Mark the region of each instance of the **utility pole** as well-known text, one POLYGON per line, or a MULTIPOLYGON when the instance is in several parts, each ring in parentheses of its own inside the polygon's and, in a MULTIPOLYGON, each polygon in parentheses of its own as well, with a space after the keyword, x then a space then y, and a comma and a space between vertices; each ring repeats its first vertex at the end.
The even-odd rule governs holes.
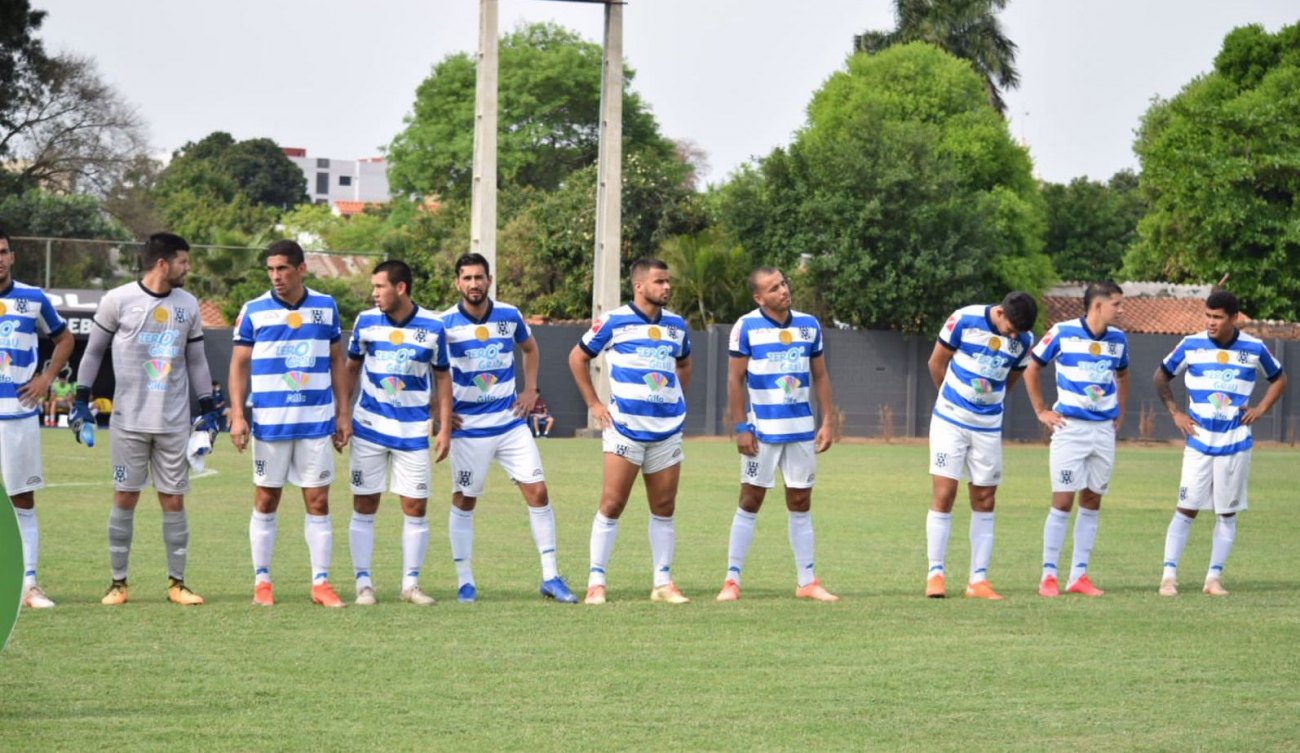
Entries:
MULTIPOLYGON (((470 251, 482 254, 488 261, 492 272, 496 270, 497 190, 498 70, 498 0, 480 0, 480 30, 476 77, 476 95, 472 176, 471 232, 470 251)), ((488 295, 495 298, 496 292, 494 281, 488 295)))

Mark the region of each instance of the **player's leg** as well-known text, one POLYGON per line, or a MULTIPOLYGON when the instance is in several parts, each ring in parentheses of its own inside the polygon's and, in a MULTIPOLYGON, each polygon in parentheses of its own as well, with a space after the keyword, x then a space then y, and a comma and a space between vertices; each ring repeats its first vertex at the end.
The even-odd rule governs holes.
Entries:
POLYGON ((150 467, 163 518, 163 537, 167 555, 169 584, 167 593, 169 601, 184 606, 195 606, 204 604, 203 598, 192 591, 185 583, 190 533, 187 513, 184 507, 184 496, 189 490, 189 464, 187 456, 190 431, 186 428, 179 431, 152 435, 152 453, 150 459, 150 467))
POLYGON ((403 601, 420 606, 429 606, 435 603, 434 598, 423 592, 420 586, 420 576, 429 543, 429 526, 427 516, 427 501, 431 477, 431 464, 430 453, 426 450, 412 451, 390 451, 391 484, 390 489, 399 496, 403 513, 402 546, 403 569, 400 587, 400 597, 403 601))
POLYGON ((329 506, 329 492, 334 466, 332 436, 292 440, 293 454, 289 464, 288 482, 301 488, 305 509, 304 536, 309 552, 311 580, 311 601, 329 608, 342 608, 345 604, 329 584, 329 572, 332 562, 333 529, 329 506))
POLYGON ((349 549, 353 567, 355 587, 355 603, 364 606, 374 605, 375 597, 372 575, 375 517, 379 508, 381 495, 388 476, 388 458, 386 449, 358 437, 352 437, 349 462, 350 489, 353 495, 353 511, 349 523, 349 549))
POLYGON ((652 601, 681 604, 689 601, 673 583, 671 569, 675 551, 675 524, 673 519, 683 457, 681 433, 670 438, 646 445, 642 469, 642 477, 650 510, 648 532, 653 564, 653 588, 651 594, 652 601))
POLYGON ((1048 512, 1043 530, 1042 568, 1038 595, 1050 598, 1060 595, 1059 562, 1069 525, 1069 519, 1077 491, 1084 485, 1084 461, 1090 450, 1083 440, 1084 421, 1072 420, 1053 431, 1049 452, 1049 476, 1052 493, 1048 512))
POLYGON ((559 574, 556 547, 557 536, 554 512, 551 506, 542 463, 535 438, 524 427, 519 426, 501 436, 497 446, 496 460, 506 474, 518 485, 528 509, 530 529, 541 564, 540 595, 564 603, 576 603, 577 600, 559 574))
POLYGON ((1103 595, 1103 591, 1093 584, 1087 572, 1098 529, 1100 510, 1103 495, 1107 493, 1113 469, 1116 437, 1114 423, 1110 421, 1089 423, 1091 451, 1085 461, 1086 484, 1079 494, 1079 508, 1075 522, 1072 564, 1067 588, 1068 592, 1094 597, 1103 595))
POLYGON ((42 468, 40 425, 36 416, 25 419, 0 421, 0 476, 9 495, 19 528, 23 562, 22 605, 29 608, 50 608, 56 605, 45 594, 37 582, 37 569, 39 557, 39 533, 34 498, 35 492, 44 487, 42 468))
POLYGON ((609 427, 603 431, 602 487, 598 510, 593 521, 589 550, 590 562, 586 604, 605 604, 606 570, 618 534, 619 518, 627 503, 633 483, 640 472, 645 455, 645 446, 620 435, 615 428, 609 427))
POLYGON ((1176 508, 1166 533, 1161 584, 1158 592, 1164 596, 1177 596, 1177 572, 1180 560, 1190 534, 1192 524, 1200 509, 1213 509, 1212 485, 1213 477, 1213 457, 1201 453, 1187 446, 1184 450, 1176 508))
POLYGON ((148 480, 151 441, 148 436, 121 429, 115 425, 110 425, 110 459, 114 489, 114 496, 107 527, 110 568, 112 582, 101 602, 106 605, 118 605, 126 603, 128 594, 127 581, 130 555, 133 539, 134 515, 142 489, 148 480))
POLYGON ((254 497, 249 526, 250 551, 254 573, 254 604, 268 607, 274 603, 271 569, 274 549, 278 531, 277 522, 277 513, 292 456, 293 443, 289 441, 270 442, 253 439, 252 446, 254 497))
POLYGON ((926 534, 928 567, 925 595, 930 598, 941 598, 945 597, 946 552, 951 530, 951 515, 962 474, 970 448, 970 432, 932 415, 929 438, 930 462, 929 472, 932 479, 932 500, 926 519, 926 534))
POLYGON ((811 512, 812 490, 816 473, 816 452, 812 441, 785 444, 778 462, 785 486, 788 517, 788 535, 796 566, 797 581, 796 598, 832 603, 840 599, 824 588, 817 577, 814 569, 815 553, 815 539, 811 512))
POLYGON ((458 581, 457 600, 462 603, 474 603, 478 597, 472 568, 474 532, 474 515, 477 499, 484 491, 489 465, 496 452, 498 437, 460 437, 451 442, 452 502, 448 519, 448 532, 451 553, 458 581))
POLYGON ((728 545, 728 561, 723 586, 717 597, 717 601, 734 601, 739 599, 742 570, 755 533, 757 517, 768 489, 773 488, 777 463, 783 445, 766 444, 757 441, 758 454, 754 456, 739 455, 740 487, 738 504, 730 529, 728 545))
POLYGON ((1213 458, 1213 488, 1212 493, 1216 518, 1212 539, 1210 563, 1203 589, 1204 593, 1214 596, 1226 596, 1229 592, 1222 586, 1222 573, 1235 541, 1237 520, 1236 513, 1247 509, 1247 486, 1251 457, 1251 450, 1232 455, 1213 458))
POLYGON ((1001 596, 996 593, 987 578, 994 542, 996 490, 1002 476, 1002 446, 1000 433, 984 432, 971 432, 971 445, 967 460, 970 482, 968 486, 971 507, 970 538, 970 574, 966 591, 966 597, 1000 600, 1001 596))

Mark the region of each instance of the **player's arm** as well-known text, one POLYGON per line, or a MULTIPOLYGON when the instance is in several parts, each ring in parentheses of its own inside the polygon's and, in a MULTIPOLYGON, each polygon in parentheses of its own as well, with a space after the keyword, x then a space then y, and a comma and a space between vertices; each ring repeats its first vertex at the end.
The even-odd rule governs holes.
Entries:
POLYGON ((229 430, 232 443, 241 453, 248 444, 250 431, 245 412, 245 407, 247 400, 251 367, 252 345, 236 342, 232 349, 227 381, 229 396, 229 430))
POLYGON ((519 344, 522 355, 523 374, 524 380, 522 391, 518 395, 513 411, 516 416, 521 417, 528 415, 532 410, 538 395, 537 384, 537 377, 540 359, 540 350, 534 338, 530 336, 519 344))
POLYGON ((569 355, 568 361, 570 370, 575 383, 585 404, 590 412, 597 428, 607 428, 610 424, 610 417, 607 407, 601 403, 594 387, 590 372, 590 363, 592 358, 580 344, 574 346, 569 355))
POLYGON ((757 441, 753 427, 749 425, 746 410, 747 385, 746 380, 749 356, 738 356, 733 354, 728 359, 727 394, 728 414, 735 431, 738 452, 747 456, 757 455, 757 441))
POLYGON ((936 390, 941 390, 948 367, 954 355, 954 351, 941 341, 936 341, 934 348, 927 364, 931 378, 936 390))
POLYGON ((51 386, 56 375, 64 368, 74 348, 74 339, 69 329, 65 326, 59 333, 51 338, 54 345, 53 351, 47 367, 33 377, 31 381, 21 387, 17 393, 21 404, 31 407, 38 405, 48 394, 52 399, 51 386))
POLYGON ((828 370, 825 364, 825 358, 821 356, 816 356, 811 359, 810 364, 813 388, 821 418, 820 425, 814 440, 814 450, 819 453, 828 450, 833 442, 832 429, 834 420, 831 385, 828 370))
MULTIPOLYGON (((1063 417, 1046 406, 1040 380, 1043 367, 1036 358, 1031 357, 1025 376, 1025 387, 1028 394, 1033 411, 1040 422, 1046 426, 1054 428, 1064 425, 1065 421, 1063 417)), ((1011 384, 1008 379, 1008 390, 1011 384)))
POLYGON ((1008 374, 1005 387, 1005 392, 1009 393, 1016 384, 1021 381, 1024 375, 1026 368, 1022 367, 1023 368, 1013 368, 1008 374))
POLYGON ((1153 375, 1153 385, 1161 401, 1166 408, 1178 429, 1186 436, 1196 436, 1196 423, 1186 412, 1180 410, 1174 397, 1171 384, 1172 376, 1166 370, 1163 364, 1158 365, 1153 375))
POLYGON ((452 377, 449 369, 434 369, 436 402, 438 414, 438 430, 435 440, 435 462, 440 462, 447 457, 450 445, 452 426, 452 408, 453 400, 452 377))
POLYGON ((693 361, 691 355, 689 354, 677 359, 675 363, 675 371, 678 384, 680 391, 684 394, 689 385, 693 370, 693 361))
POLYGON ((336 340, 330 344, 330 364, 331 383, 335 405, 336 428, 334 438, 334 446, 339 452, 348 442, 352 434, 351 420, 352 416, 351 390, 348 383, 347 370, 347 361, 341 340, 336 340))
POLYGON ((1115 429, 1117 433, 1124 422, 1129 392, 1129 373, 1127 369, 1123 369, 1116 372, 1116 382, 1118 409, 1118 413, 1115 423, 1115 429))
POLYGON ((1245 425, 1250 425, 1267 413, 1270 408, 1281 398, 1286 386, 1287 378, 1285 372, 1278 372, 1277 378, 1273 379, 1264 395, 1256 406, 1249 408, 1243 413, 1241 423, 1245 425))

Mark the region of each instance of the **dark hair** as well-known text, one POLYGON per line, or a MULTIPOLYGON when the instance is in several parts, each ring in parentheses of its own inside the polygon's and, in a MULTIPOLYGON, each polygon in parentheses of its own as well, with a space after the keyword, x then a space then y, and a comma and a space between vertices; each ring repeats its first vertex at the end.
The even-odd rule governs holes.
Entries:
POLYGON ((0 240, 10 241, 10 237, 6 231, 0 226, 0 240))
POLYGON ((658 259, 647 257, 643 257, 634 261, 630 266, 630 278, 634 283, 641 278, 652 269, 667 271, 669 269, 666 263, 658 259))
POLYGON ((140 256, 143 271, 151 270, 160 260, 171 261, 182 251, 188 252, 190 248, 189 244, 181 237, 175 234, 162 232, 151 235, 144 244, 140 256))
POLYGON ((1214 289, 1207 298, 1205 304, 1207 309, 1212 310, 1222 310, 1230 317, 1239 314, 1239 302, 1235 295, 1228 291, 1223 289, 1214 289))
POLYGON ((1108 298, 1114 295, 1122 295, 1123 292, 1119 285, 1112 281, 1098 281, 1090 283, 1086 286, 1084 294, 1084 304, 1085 314, 1091 310, 1091 306, 1093 301, 1100 297, 1108 298))
POLYGON ((274 242, 261 254, 261 259, 264 263, 270 258, 276 256, 283 256, 295 267, 305 264, 305 255, 302 248, 297 242, 285 239, 274 242))
POLYGON ((373 274, 385 274, 389 283, 395 286, 400 283, 406 284, 406 290, 408 297, 413 289, 413 276, 410 267, 402 260, 391 259, 380 263, 375 268, 373 274))
POLYGON ((1014 291, 1007 294, 1001 303, 1002 311, 1017 332, 1031 332, 1037 317, 1037 305, 1032 296, 1020 291, 1014 291))
POLYGON ((751 296, 757 292, 757 280, 758 276, 768 274, 778 273, 781 271, 777 268, 772 266, 760 266, 751 272, 747 279, 747 287, 751 296))
POLYGON ((490 276, 490 266, 488 261, 483 255, 476 252, 471 252, 462 255, 457 260, 455 266, 455 274, 458 278, 463 267, 472 266, 482 266, 484 270, 485 275, 490 276))

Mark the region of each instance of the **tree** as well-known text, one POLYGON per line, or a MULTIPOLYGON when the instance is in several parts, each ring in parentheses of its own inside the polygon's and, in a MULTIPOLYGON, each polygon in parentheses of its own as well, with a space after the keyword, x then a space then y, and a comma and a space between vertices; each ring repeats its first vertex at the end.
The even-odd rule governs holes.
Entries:
MULTIPOLYGON (((575 33, 551 23, 525 25, 502 38, 499 48, 499 111, 498 156, 499 182, 502 188, 523 187, 551 190, 559 188, 570 173, 597 162, 602 54, 600 46, 583 40, 575 33)), ((444 58, 418 87, 413 113, 407 116, 405 129, 395 138, 389 150, 389 180, 394 192, 423 196, 437 195, 444 200, 464 199, 470 196, 475 108, 475 62, 469 54, 457 53, 444 58)), ((630 87, 635 75, 631 68, 624 68, 623 135, 625 153, 643 152, 671 160, 674 146, 660 135, 652 114, 630 87)))
POLYGON ((998 300, 1011 288, 1040 293, 1052 278, 1051 262, 1042 252, 1044 210, 1025 150, 1013 142, 1005 123, 985 103, 982 83, 966 64, 931 46, 915 42, 873 55, 856 55, 813 96, 807 124, 788 149, 776 149, 755 168, 743 170, 720 192, 721 221, 758 263, 770 263, 788 270, 804 265, 810 278, 819 281, 823 300, 835 318, 856 326, 933 333, 955 307, 973 302, 998 300))
MULTIPOLYGON (((21 106, 29 94, 28 88, 32 85, 31 71, 40 69, 47 61, 42 43, 35 35, 47 14, 43 11, 33 11, 28 0, 7 0, 0 4, 0 133, 11 131, 14 126, 14 110, 21 106)), ((5 148, 0 145, 0 159, 7 156, 5 148)))
POLYGON ((717 227, 693 235, 670 238, 662 245, 659 257, 669 265, 672 275, 672 296, 670 306, 684 317, 693 328, 702 329, 712 324, 733 322, 746 311, 755 307, 746 283, 754 265, 741 246, 727 239, 717 227))
POLYGON ((1115 174, 1108 183, 1095 182, 1082 177, 1065 184, 1046 184, 1041 187, 1047 210, 1047 228, 1045 252, 1051 258, 1056 272, 1062 280, 1077 281, 1114 280, 1119 278, 1125 254, 1137 237, 1137 225, 1145 211, 1145 203, 1138 188, 1138 178, 1132 171, 1124 170, 1115 174))
POLYGON ((1001 95, 1002 91, 1019 87, 1019 77, 1015 65, 1017 46, 1004 33, 996 13, 1006 8, 1007 0, 894 0, 896 27, 892 32, 870 31, 854 37, 854 51, 875 54, 894 46, 920 41, 936 46, 961 59, 968 61, 983 79, 988 102, 997 112, 1005 117, 1006 104, 1001 95))
MULTIPOLYGON (((360 312, 372 306, 370 295, 370 276, 364 275, 341 278, 323 278, 309 275, 304 278, 304 284, 313 290, 333 296, 339 309, 339 320, 344 329, 350 328, 360 312)), ((226 320, 233 323, 237 318, 244 303, 260 296, 268 291, 270 287, 266 274, 259 269, 228 289, 220 304, 221 312, 226 320)))
MULTIPOLYGON (((59 195, 36 189, 30 189, 20 194, 10 194, 0 199, 0 224, 11 236, 30 236, 67 239, 98 239, 124 241, 132 239, 128 231, 103 213, 95 199, 85 195, 59 195)), ((54 244, 51 249, 50 285, 54 287, 83 288, 93 285, 97 281, 109 280, 122 271, 114 265, 116 253, 113 246, 104 244, 54 244)), ((45 255, 42 247, 13 240, 17 256, 13 273, 16 278, 43 284, 45 280, 45 255)))
POLYGON ((1141 187, 1151 209, 1138 225, 1139 241, 1125 259, 1126 276, 1179 282, 1212 283, 1229 273, 1229 285, 1252 316, 1295 320, 1300 317, 1300 246, 1300 162, 1300 23, 1271 35, 1258 26, 1241 27, 1227 34, 1212 72, 1195 78, 1170 100, 1156 101, 1144 116, 1134 148, 1142 164, 1141 187))

